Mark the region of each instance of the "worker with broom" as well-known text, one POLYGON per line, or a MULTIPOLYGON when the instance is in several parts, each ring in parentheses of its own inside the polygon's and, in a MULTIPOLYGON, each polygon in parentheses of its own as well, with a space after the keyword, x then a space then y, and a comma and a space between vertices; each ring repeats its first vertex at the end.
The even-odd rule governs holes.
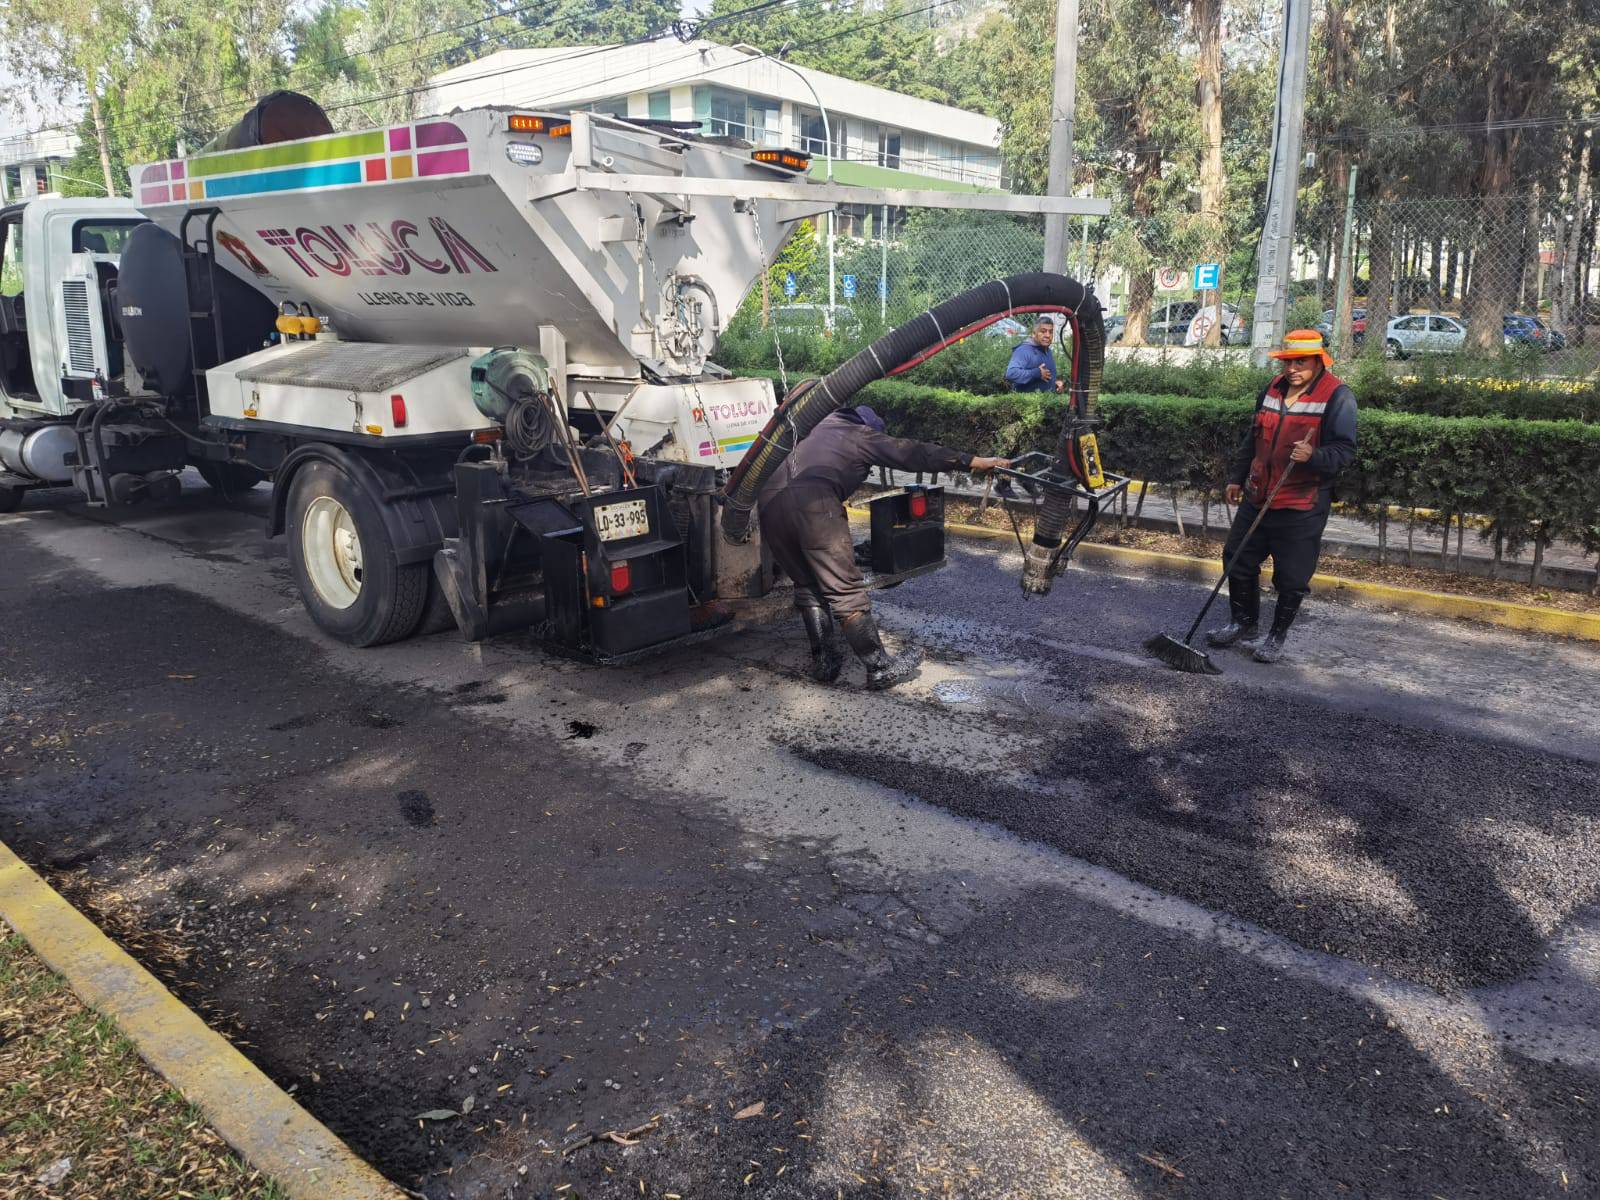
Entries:
POLYGON ((1331 372, 1333 361, 1316 330, 1294 330, 1270 356, 1283 362, 1283 371, 1259 396, 1252 425, 1232 458, 1225 495, 1238 506, 1224 552, 1231 611, 1230 622, 1207 633, 1206 640, 1212 646, 1250 645, 1256 662, 1275 663, 1281 659, 1287 635, 1299 611, 1317 566, 1335 478, 1356 459, 1357 405, 1352 390, 1331 372), (1261 564, 1269 555, 1273 560, 1273 582, 1278 599, 1266 639, 1259 641, 1261 564))

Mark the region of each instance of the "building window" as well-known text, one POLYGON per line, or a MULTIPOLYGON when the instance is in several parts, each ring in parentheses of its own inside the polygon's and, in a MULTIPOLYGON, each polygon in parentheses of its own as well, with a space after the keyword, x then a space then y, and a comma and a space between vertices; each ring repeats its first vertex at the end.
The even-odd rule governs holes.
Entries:
POLYGON ((50 175, 48 166, 43 164, 35 164, 34 169, 34 174, 37 191, 42 194, 51 191, 50 175))
POLYGON ((669 91, 656 91, 648 94, 648 117, 653 120, 671 120, 671 99, 669 91))
POLYGON ((588 110, 595 113, 608 115, 626 120, 629 114, 628 97, 614 97, 594 102, 587 106, 588 110))
POLYGON ((782 142, 782 128, 781 107, 778 102, 752 96, 749 101, 749 116, 750 132, 746 135, 753 144, 769 146, 779 146, 782 142))
POLYGON ((814 155, 825 155, 827 151, 824 123, 820 114, 816 109, 797 108, 800 149, 814 155))
POLYGON ((702 133, 706 136, 748 138, 748 119, 747 98, 744 94, 711 87, 695 87, 694 92, 695 117, 699 121, 702 133))
POLYGON ((900 130, 893 130, 880 126, 878 141, 878 165, 895 169, 900 168, 902 148, 902 136, 900 130))

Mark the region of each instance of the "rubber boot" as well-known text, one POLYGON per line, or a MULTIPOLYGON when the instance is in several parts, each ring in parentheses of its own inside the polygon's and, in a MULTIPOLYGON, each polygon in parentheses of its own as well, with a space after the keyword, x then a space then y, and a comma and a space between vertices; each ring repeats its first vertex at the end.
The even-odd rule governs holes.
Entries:
POLYGON ((1208 645, 1220 648, 1231 646, 1242 641, 1253 641, 1259 630, 1260 588, 1259 576, 1249 579, 1231 576, 1228 581, 1231 618, 1229 623, 1206 632, 1205 638, 1208 645))
POLYGON ((1271 629, 1265 638, 1252 654, 1255 661, 1272 664, 1281 660, 1287 634, 1297 615, 1303 599, 1303 593, 1291 593, 1278 597, 1271 629))
POLYGON ((817 682, 834 683, 842 672, 843 657, 839 646, 834 623, 828 609, 819 605, 797 605, 810 643, 812 662, 811 675, 817 682))
POLYGON ((867 668, 867 686, 869 690, 884 690, 914 678, 918 673, 921 657, 919 653, 906 652, 892 656, 885 650, 874 616, 870 611, 842 618, 840 623, 848 643, 867 668))

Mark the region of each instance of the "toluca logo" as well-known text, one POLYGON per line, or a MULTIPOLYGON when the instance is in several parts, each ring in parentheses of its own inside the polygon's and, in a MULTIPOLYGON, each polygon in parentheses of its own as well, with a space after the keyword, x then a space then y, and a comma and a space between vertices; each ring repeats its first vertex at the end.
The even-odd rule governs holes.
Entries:
POLYGON ((415 267, 433 274, 484 272, 497 272, 497 268, 441 217, 429 217, 432 238, 425 237, 415 223, 400 218, 385 225, 378 222, 311 227, 260 229, 255 232, 268 244, 280 248, 309 277, 325 274, 349 277, 353 272, 368 276, 408 275, 415 267))
POLYGON ((769 403, 763 399, 743 400, 722 403, 712 403, 706 406, 706 410, 712 419, 720 422, 755 417, 764 417, 770 414, 771 408, 769 403))

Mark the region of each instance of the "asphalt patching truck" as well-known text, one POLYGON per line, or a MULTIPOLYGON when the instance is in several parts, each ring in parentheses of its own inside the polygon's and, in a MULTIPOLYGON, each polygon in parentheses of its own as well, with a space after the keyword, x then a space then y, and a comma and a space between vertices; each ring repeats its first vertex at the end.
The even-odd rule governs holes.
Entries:
MULTIPOLYGON (((15 508, 30 487, 72 485, 89 505, 115 507, 173 499, 189 466, 225 496, 271 482, 268 535, 286 535, 292 572, 307 611, 329 636, 362 647, 456 626, 468 640, 528 627, 561 652, 608 663, 744 624, 779 587, 751 517, 759 487, 799 437, 871 379, 900 371, 1006 313, 1046 309, 1067 313, 1074 333, 1074 400, 1060 454, 1015 472, 1047 501, 1029 563, 1039 592, 1071 551, 1064 498, 1053 531, 1046 519, 1057 496, 1084 495, 1091 513, 1118 486, 1099 477, 1089 429, 1103 343, 1098 304, 1086 288, 1057 274, 1020 275, 953 298, 887 335, 826 379, 804 381, 779 404, 770 380, 730 377, 707 357, 729 318, 774 261, 794 224, 842 202, 1054 212, 1103 212, 1098 201, 839 187, 812 179, 807 156, 656 123, 490 107, 350 133, 335 132, 310 100, 280 92, 197 155, 134 167, 131 201, 44 199, 0 211, 7 284, 0 307, 0 509, 15 508)), ((875 496, 866 559, 879 587, 937 568, 945 556, 940 492, 913 487, 875 496)))

